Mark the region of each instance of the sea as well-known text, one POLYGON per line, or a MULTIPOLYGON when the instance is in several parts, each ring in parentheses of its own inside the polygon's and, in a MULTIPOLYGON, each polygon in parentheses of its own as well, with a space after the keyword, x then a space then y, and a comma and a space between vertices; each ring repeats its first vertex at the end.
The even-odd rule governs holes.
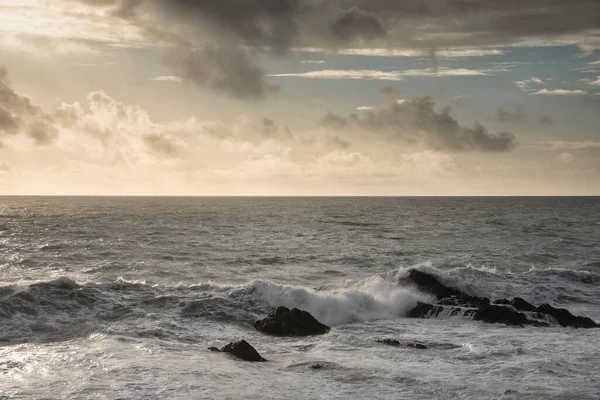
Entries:
POLYGON ((0 197, 0 399, 600 399, 600 329, 578 329, 558 327, 517 327, 475 321, 462 315, 442 315, 428 319, 409 319, 404 316, 419 301, 432 301, 427 295, 399 283, 411 268, 434 274, 445 284, 491 300, 518 296, 536 305, 547 303, 600 322, 600 197, 297 197, 0 197), (276 337, 256 331, 252 324, 279 306, 301 308, 332 328, 328 334, 308 337, 276 337), (244 338, 268 361, 260 363, 243 362, 227 354, 207 351, 244 338), (387 338, 426 345, 426 349, 405 346, 391 347, 376 341, 387 338))

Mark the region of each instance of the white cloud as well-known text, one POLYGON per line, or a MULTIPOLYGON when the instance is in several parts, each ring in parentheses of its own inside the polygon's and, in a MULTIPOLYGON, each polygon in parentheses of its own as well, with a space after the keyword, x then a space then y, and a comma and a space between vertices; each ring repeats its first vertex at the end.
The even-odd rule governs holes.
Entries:
POLYGON ((589 83, 590 85, 595 86, 600 86, 600 75, 599 77, 598 75, 597 80, 590 82, 589 83))
POLYGON ((25 54, 39 58, 48 58, 56 56, 74 56, 82 57, 100 56, 99 48, 95 48, 83 41, 55 38, 46 38, 43 40, 26 36, 21 36, 17 34, 0 33, 0 47, 5 52, 25 54))
MULTIPOLYGON (((292 50, 297 52, 312 53, 335 54, 347 55, 364 56, 393 57, 425 57, 429 58, 429 50, 407 49, 373 48, 357 48, 339 49, 334 51, 330 49, 320 48, 295 48, 292 50)), ((459 49, 441 50, 436 52, 436 57, 443 58, 476 57, 499 55, 503 55, 504 51, 497 49, 466 48, 464 49, 459 49)))
POLYGON ((515 85, 520 88, 520 89, 525 91, 532 90, 529 87, 530 84, 542 84, 543 80, 539 78, 535 77, 531 77, 531 78, 515 82, 515 85))
POLYGON ((159 76, 150 79, 151 81, 170 82, 181 82, 184 80, 180 77, 176 76, 159 76))
POLYGON ((546 89, 542 89, 538 91, 531 94, 538 95, 584 95, 588 94, 588 92, 583 90, 574 90, 558 89, 552 90, 546 89))
POLYGON ((368 106, 359 106, 361 107, 357 107, 358 112, 359 111, 363 111, 372 110, 376 107, 368 106))
POLYGON ((558 155, 560 161, 566 164, 568 164, 572 162, 574 158, 573 154, 569 152, 564 152, 558 155))
POLYGON ((583 141, 547 141, 542 143, 543 146, 548 147, 552 149, 558 150, 575 151, 600 151, 600 141, 587 140, 583 141))
POLYGON ((433 77, 456 76, 483 76, 488 75, 489 72, 495 72, 501 70, 483 70, 463 69, 465 68, 457 69, 450 69, 440 68, 436 70, 432 69, 416 70, 409 70, 399 72, 403 76, 414 76, 433 77))
POLYGON ((125 21, 106 18, 106 15, 95 7, 66 1, 44 0, 28 0, 26 3, 22 1, 15 2, 14 6, 3 6, 0 15, 0 24, 3 32, 8 32, 25 37, 39 37, 63 40, 103 42, 119 43, 125 46, 129 41, 138 42, 145 41, 140 34, 138 29, 125 21))
POLYGON ((500 70, 483 70, 461 69, 449 69, 441 68, 437 70, 432 69, 395 71, 367 70, 322 70, 299 73, 291 73, 273 74, 268 76, 275 77, 293 77, 308 78, 331 79, 355 79, 384 80, 397 81, 402 80, 404 76, 413 77, 441 77, 464 76, 487 76, 489 72, 495 72, 500 70))
POLYGON ((376 70, 321 70, 319 71, 313 71, 301 73, 273 74, 269 76, 274 77, 296 77, 309 78, 332 79, 357 79, 380 80, 398 81, 402 79, 400 75, 396 72, 388 72, 376 70))
POLYGON ((305 61, 301 61, 301 63, 306 64, 326 64, 326 61, 324 60, 303 60, 305 61))

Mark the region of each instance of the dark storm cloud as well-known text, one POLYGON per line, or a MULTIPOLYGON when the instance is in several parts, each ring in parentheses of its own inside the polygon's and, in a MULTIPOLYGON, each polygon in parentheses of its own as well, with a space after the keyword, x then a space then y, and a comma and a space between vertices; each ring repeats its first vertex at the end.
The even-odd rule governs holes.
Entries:
POLYGON ((496 121, 500 123, 511 123, 516 124, 525 122, 528 118, 528 114, 525 114, 522 107, 518 107, 511 109, 507 109, 502 107, 496 110, 496 121))
POLYGON ((543 127, 548 127, 553 125, 554 123, 554 121, 552 117, 545 115, 540 118, 540 125, 543 127))
POLYGON ((341 13, 332 26, 333 31, 345 42, 354 40, 358 38, 370 39, 374 39, 387 36, 387 33, 380 18, 374 14, 366 12, 355 6, 341 13))
POLYGON ((22 125, 21 119, 16 116, 9 110, 4 106, 0 105, 0 132, 7 134, 12 134, 18 132, 22 125))
POLYGON ((205 67, 214 73, 223 66, 226 71, 214 79, 191 79, 201 86, 245 99, 262 99, 275 91, 266 87, 264 73, 250 53, 268 52, 282 56, 293 47, 305 47, 330 49, 370 47, 419 49, 428 54, 436 66, 435 51, 447 47, 508 45, 526 41, 531 42, 568 38, 583 46, 600 46, 600 2, 596 0, 402 0, 137 0, 71 0, 97 6, 106 7, 113 16, 125 19, 142 30, 150 39, 185 49, 192 54, 175 58, 173 63, 182 62, 181 69, 195 72, 190 74, 193 78, 205 67), (229 60, 238 62, 242 65, 236 69, 226 68, 229 60), (213 54, 218 49, 217 61, 202 54, 213 54))
POLYGON ((475 123, 473 127, 464 127, 450 115, 451 108, 447 107, 438 112, 433 109, 435 105, 431 97, 422 97, 400 103, 393 102, 386 108, 380 110, 367 112, 362 116, 352 114, 347 118, 331 113, 327 114, 321 122, 325 125, 340 129, 350 126, 369 132, 388 135, 391 139, 406 143, 423 143, 436 150, 459 151, 503 152, 512 150, 517 144, 514 135, 508 132, 491 133, 479 123, 475 123), (335 120, 335 124, 328 122, 335 120))
POLYGON ((283 141, 295 140, 295 137, 291 131, 287 126, 282 127, 278 126, 274 120, 267 118, 263 118, 261 121, 261 132, 264 138, 271 139, 275 139, 283 141))
POLYGON ((53 124, 52 119, 43 112, 40 108, 33 105, 28 97, 20 95, 13 90, 8 77, 8 72, 6 68, 0 66, 0 138, 11 135, 24 133, 33 139, 39 144, 47 144, 57 135, 57 131, 53 124))
POLYGON ((336 129, 341 129, 349 125, 349 121, 345 118, 329 111, 327 114, 322 117, 320 122, 322 126, 330 127, 336 129))
POLYGON ((189 46, 181 46, 170 52, 165 58, 165 62, 173 67, 184 80, 190 81, 202 87, 207 87, 220 92, 243 99, 263 99, 279 90, 278 85, 267 82, 263 72, 256 63, 252 54, 242 48, 209 45, 200 49, 194 49, 189 46))
POLYGON ((386 86, 379 89, 378 88, 378 93, 385 98, 385 99, 390 101, 395 99, 401 94, 400 90, 394 87, 390 86, 386 86))
POLYGON ((58 131, 56 127, 53 122, 48 118, 38 118, 29 124, 28 128, 26 133, 39 144, 44 145, 51 143, 58 135, 58 131))

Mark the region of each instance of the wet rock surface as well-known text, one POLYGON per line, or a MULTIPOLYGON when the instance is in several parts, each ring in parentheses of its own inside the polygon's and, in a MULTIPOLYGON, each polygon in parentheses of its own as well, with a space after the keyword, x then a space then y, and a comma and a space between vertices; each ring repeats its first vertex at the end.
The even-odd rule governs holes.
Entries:
POLYGON ((425 349, 429 348, 425 345, 421 343, 411 342, 403 343, 398 340, 394 339, 387 338, 385 339, 380 339, 376 340, 376 342, 387 345, 395 347, 410 347, 418 349, 425 349))
POLYGON ((270 313, 267 317, 254 323, 254 327, 258 330, 270 334, 280 336, 304 336, 324 334, 330 331, 330 327, 319 322, 309 312, 295 308, 291 309, 281 306, 270 313))
POLYGON ((245 361, 256 362, 261 362, 266 361, 258 352, 254 347, 244 340, 241 340, 237 342, 232 342, 226 345, 220 349, 215 347, 210 347, 209 350, 211 351, 229 353, 245 361))
POLYGON ((566 309, 556 308, 548 304, 544 304, 537 307, 519 297, 511 299, 499 299, 491 302, 489 298, 470 295, 450 286, 445 285, 434 275, 414 269, 409 271, 408 275, 399 280, 399 284, 412 286, 424 293, 432 295, 436 299, 435 304, 418 302, 416 306, 407 313, 408 318, 427 318, 442 315, 452 316, 462 314, 476 320, 491 323, 502 323, 513 326, 523 326, 528 325, 542 327, 552 325, 547 321, 556 321, 560 326, 576 328, 596 328, 600 326, 588 317, 574 315, 566 309))

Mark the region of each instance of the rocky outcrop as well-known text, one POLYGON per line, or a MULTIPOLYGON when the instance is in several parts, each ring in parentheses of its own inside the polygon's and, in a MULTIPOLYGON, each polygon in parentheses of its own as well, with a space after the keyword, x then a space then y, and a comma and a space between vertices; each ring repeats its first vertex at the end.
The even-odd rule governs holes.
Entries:
POLYGON ((253 362, 259 362, 266 361, 257 351, 256 349, 244 340, 241 340, 237 342, 232 342, 226 345, 220 349, 213 347, 208 349, 212 351, 229 353, 243 360, 253 362))
POLYGON ((295 308, 291 309, 281 306, 270 313, 267 317, 254 323, 254 327, 258 330, 270 334, 280 336, 304 336, 324 334, 330 331, 330 327, 326 326, 315 319, 309 312, 295 308))
POLYGON ((528 324, 529 320, 525 314, 523 313, 502 305, 486 305, 476 310, 473 314, 473 319, 476 320, 492 323, 502 323, 509 325, 519 326, 528 324))
POLYGON ((425 318, 431 316, 438 314, 433 310, 440 307, 418 301, 416 306, 407 312, 407 317, 412 318, 425 318))
POLYGON ((435 276, 415 269, 411 269, 406 277, 400 279, 400 284, 404 284, 413 286, 423 293, 430 294, 436 297, 439 305, 470 307, 477 307, 490 304, 490 299, 483 297, 472 296, 457 289, 442 284, 435 276))
POLYGON ((600 326, 588 317, 576 316, 572 314, 566 309, 552 307, 552 306, 548 304, 544 304, 534 309, 537 313, 550 315, 556 319, 560 325, 564 327, 585 328, 591 328, 600 327, 600 326))
POLYGON ((436 299, 435 304, 418 302, 416 306, 407 313, 408 318, 426 318, 438 316, 442 314, 449 316, 462 314, 476 320, 491 323, 502 323, 514 326, 522 326, 529 325, 542 327, 551 325, 546 321, 556 320, 562 327, 585 328, 591 328, 600 327, 596 322, 587 317, 575 316, 565 309, 553 307, 547 303, 537 307, 519 297, 511 299, 498 299, 492 303, 489 298, 470 295, 452 287, 443 284, 434 276, 428 273, 413 269, 404 277, 399 280, 399 284, 412 286, 424 293, 432 295, 436 299))

